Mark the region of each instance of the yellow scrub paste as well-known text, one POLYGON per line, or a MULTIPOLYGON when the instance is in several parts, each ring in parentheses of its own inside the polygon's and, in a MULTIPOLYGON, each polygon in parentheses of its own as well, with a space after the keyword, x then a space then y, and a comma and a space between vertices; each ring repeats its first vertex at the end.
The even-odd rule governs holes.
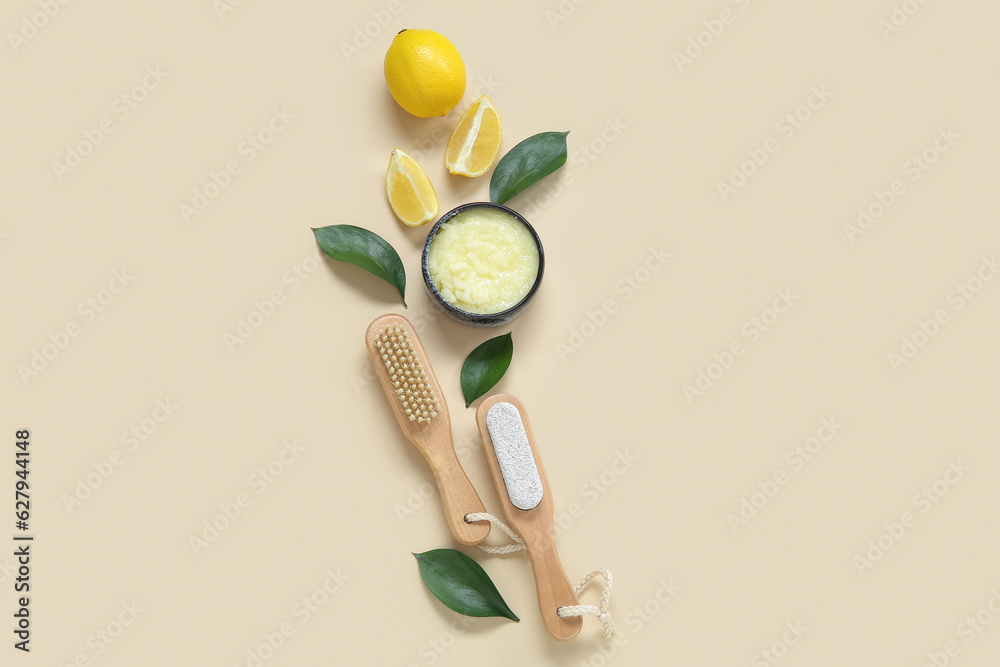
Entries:
POLYGON ((434 284, 445 301, 464 311, 479 314, 495 314, 509 309, 518 304, 529 292, 537 279, 539 264, 538 248, 531 233, 520 221, 503 210, 487 207, 474 207, 461 211, 441 225, 431 243, 428 253, 428 270, 434 284))

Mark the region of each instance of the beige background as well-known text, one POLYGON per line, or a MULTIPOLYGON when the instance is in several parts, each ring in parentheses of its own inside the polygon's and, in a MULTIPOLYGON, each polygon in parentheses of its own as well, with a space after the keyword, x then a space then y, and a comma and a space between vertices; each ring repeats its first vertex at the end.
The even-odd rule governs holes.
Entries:
POLYGON ((210 0, 69 2, 22 44, 10 41, 42 6, 35 0, 8 0, 0 13, 4 121, 0 129, 2 332, 2 544, 11 545, 14 430, 32 431, 33 653, 12 649, 12 545, 0 548, 3 665, 248 665, 269 633, 293 629, 266 665, 765 665, 904 665, 996 666, 1000 631, 987 607, 1000 583, 998 411, 1000 280, 976 283, 1000 249, 996 204, 1000 8, 990 0, 897 3, 915 13, 891 33, 893 2, 502 3, 244 2, 222 15, 210 0), (522 621, 462 620, 427 594, 410 552, 453 546, 421 459, 402 437, 369 373, 361 335, 373 317, 402 308, 391 289, 358 270, 318 258, 310 226, 360 224, 386 237, 405 258, 410 308, 451 406, 458 449, 489 510, 500 510, 457 378, 463 357, 486 337, 513 329, 516 358, 497 390, 515 392, 527 403, 565 528, 557 545, 572 580, 599 566, 613 570, 618 645, 604 644, 595 618, 570 644, 556 644, 541 628, 527 559, 488 557, 472 550, 522 621), (435 28, 458 44, 469 72, 468 97, 488 91, 504 117, 504 150, 537 131, 569 130, 570 159, 562 172, 510 202, 536 225, 549 263, 538 301, 514 326, 489 333, 437 318, 420 282, 418 252, 427 228, 403 229, 384 202, 384 168, 395 145, 424 161, 443 208, 488 197, 488 181, 451 179, 443 167, 443 144, 457 116, 423 121, 405 115, 387 95, 380 67, 392 34, 405 27, 435 28), (232 159, 241 170, 204 211, 185 222, 180 209, 232 159), (114 130, 61 181, 52 166, 107 117, 114 130), (282 301, 247 341, 230 349, 225 337, 276 289, 282 301), (897 179, 902 193, 875 224, 851 241, 845 229, 897 179), (717 184, 765 144, 778 151, 724 201, 717 184), (197 554, 189 541, 244 493, 252 502, 197 554), (276 108, 295 116, 251 162, 239 146, 269 124, 276 108), (951 144, 917 180, 905 164, 950 128, 951 144), (116 100, 158 67, 166 75, 125 118, 116 100), (938 310, 943 322, 907 364, 890 361, 938 310), (794 454, 830 419, 843 426, 808 463, 794 454), (808 101, 813 87, 830 94, 795 131, 782 119, 808 101), (293 439, 301 449, 268 484, 256 477, 293 439), (37 375, 20 374, 52 339, 66 343, 37 375), (744 526, 730 526, 744 499, 763 505, 744 526), (701 396, 684 396, 701 371, 717 377, 701 396), (88 477, 98 487, 77 506, 65 502, 88 477), (660 269, 645 273, 651 246, 672 255, 660 269), (711 365, 736 341, 744 352, 725 369, 711 365), (682 68, 674 58, 699 38, 706 47, 682 68), (794 301, 776 320, 769 309, 781 289, 794 301), (869 567, 857 562, 880 540, 889 550, 869 567), (123 603, 143 609, 119 635, 123 603), (144 425, 152 433, 138 447, 122 434, 144 425), (320 592, 330 573, 347 578, 333 595, 320 592), (326 602, 305 618, 299 601, 313 595, 326 602), (104 289, 123 268, 129 283, 116 294, 104 289), (945 495, 932 503, 918 495, 935 484, 945 495), (615 313, 585 324, 610 299, 615 313), (971 279, 972 301, 953 291, 971 279), (110 300, 98 314, 86 300, 110 300), (635 292, 624 277, 646 280, 635 292))

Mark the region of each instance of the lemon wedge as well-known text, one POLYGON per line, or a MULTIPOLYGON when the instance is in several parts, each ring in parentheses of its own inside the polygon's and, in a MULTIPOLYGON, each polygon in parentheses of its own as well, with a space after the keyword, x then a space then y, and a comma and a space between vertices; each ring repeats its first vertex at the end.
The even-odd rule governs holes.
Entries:
POLYGON ((502 136, 502 126, 499 114, 488 95, 483 95, 474 101, 464 112, 453 130, 447 145, 445 157, 446 166, 451 174, 472 177, 477 177, 486 173, 494 163, 499 153, 502 136))
POLYGON ((403 224, 413 227, 422 225, 434 219, 438 215, 439 205, 436 193, 426 173, 413 158, 398 148, 392 152, 386 175, 386 191, 389 203, 396 216, 403 224))

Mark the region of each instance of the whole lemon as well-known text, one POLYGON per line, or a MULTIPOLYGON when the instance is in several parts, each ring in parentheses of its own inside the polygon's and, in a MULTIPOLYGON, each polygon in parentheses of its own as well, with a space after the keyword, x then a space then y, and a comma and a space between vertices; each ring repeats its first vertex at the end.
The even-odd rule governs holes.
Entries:
POLYGON ((464 96, 466 84, 466 72, 462 57, 452 42, 438 32, 424 29, 406 29, 396 35, 386 54, 384 64, 384 75, 391 95, 404 110, 418 117, 443 116, 453 109, 464 96))

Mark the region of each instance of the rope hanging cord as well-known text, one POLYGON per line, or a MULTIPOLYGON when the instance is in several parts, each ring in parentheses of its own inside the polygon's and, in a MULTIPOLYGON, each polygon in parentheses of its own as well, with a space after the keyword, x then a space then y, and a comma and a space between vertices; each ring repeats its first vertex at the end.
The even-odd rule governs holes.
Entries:
MULTIPOLYGON (((612 638, 614 631, 614 623, 610 612, 608 608, 612 591, 613 579, 611 572, 604 568, 590 572, 573 587, 575 592, 579 597, 596 575, 601 575, 604 585, 599 605, 574 605, 557 608, 557 614, 562 618, 589 615, 595 615, 604 624, 604 634, 605 638, 612 638)), ((466 522, 488 521, 499 528, 513 541, 509 544, 500 546, 476 545, 483 551, 490 554, 508 554, 526 550, 523 540, 509 527, 501 520, 489 513, 469 513, 465 517, 466 522)))

